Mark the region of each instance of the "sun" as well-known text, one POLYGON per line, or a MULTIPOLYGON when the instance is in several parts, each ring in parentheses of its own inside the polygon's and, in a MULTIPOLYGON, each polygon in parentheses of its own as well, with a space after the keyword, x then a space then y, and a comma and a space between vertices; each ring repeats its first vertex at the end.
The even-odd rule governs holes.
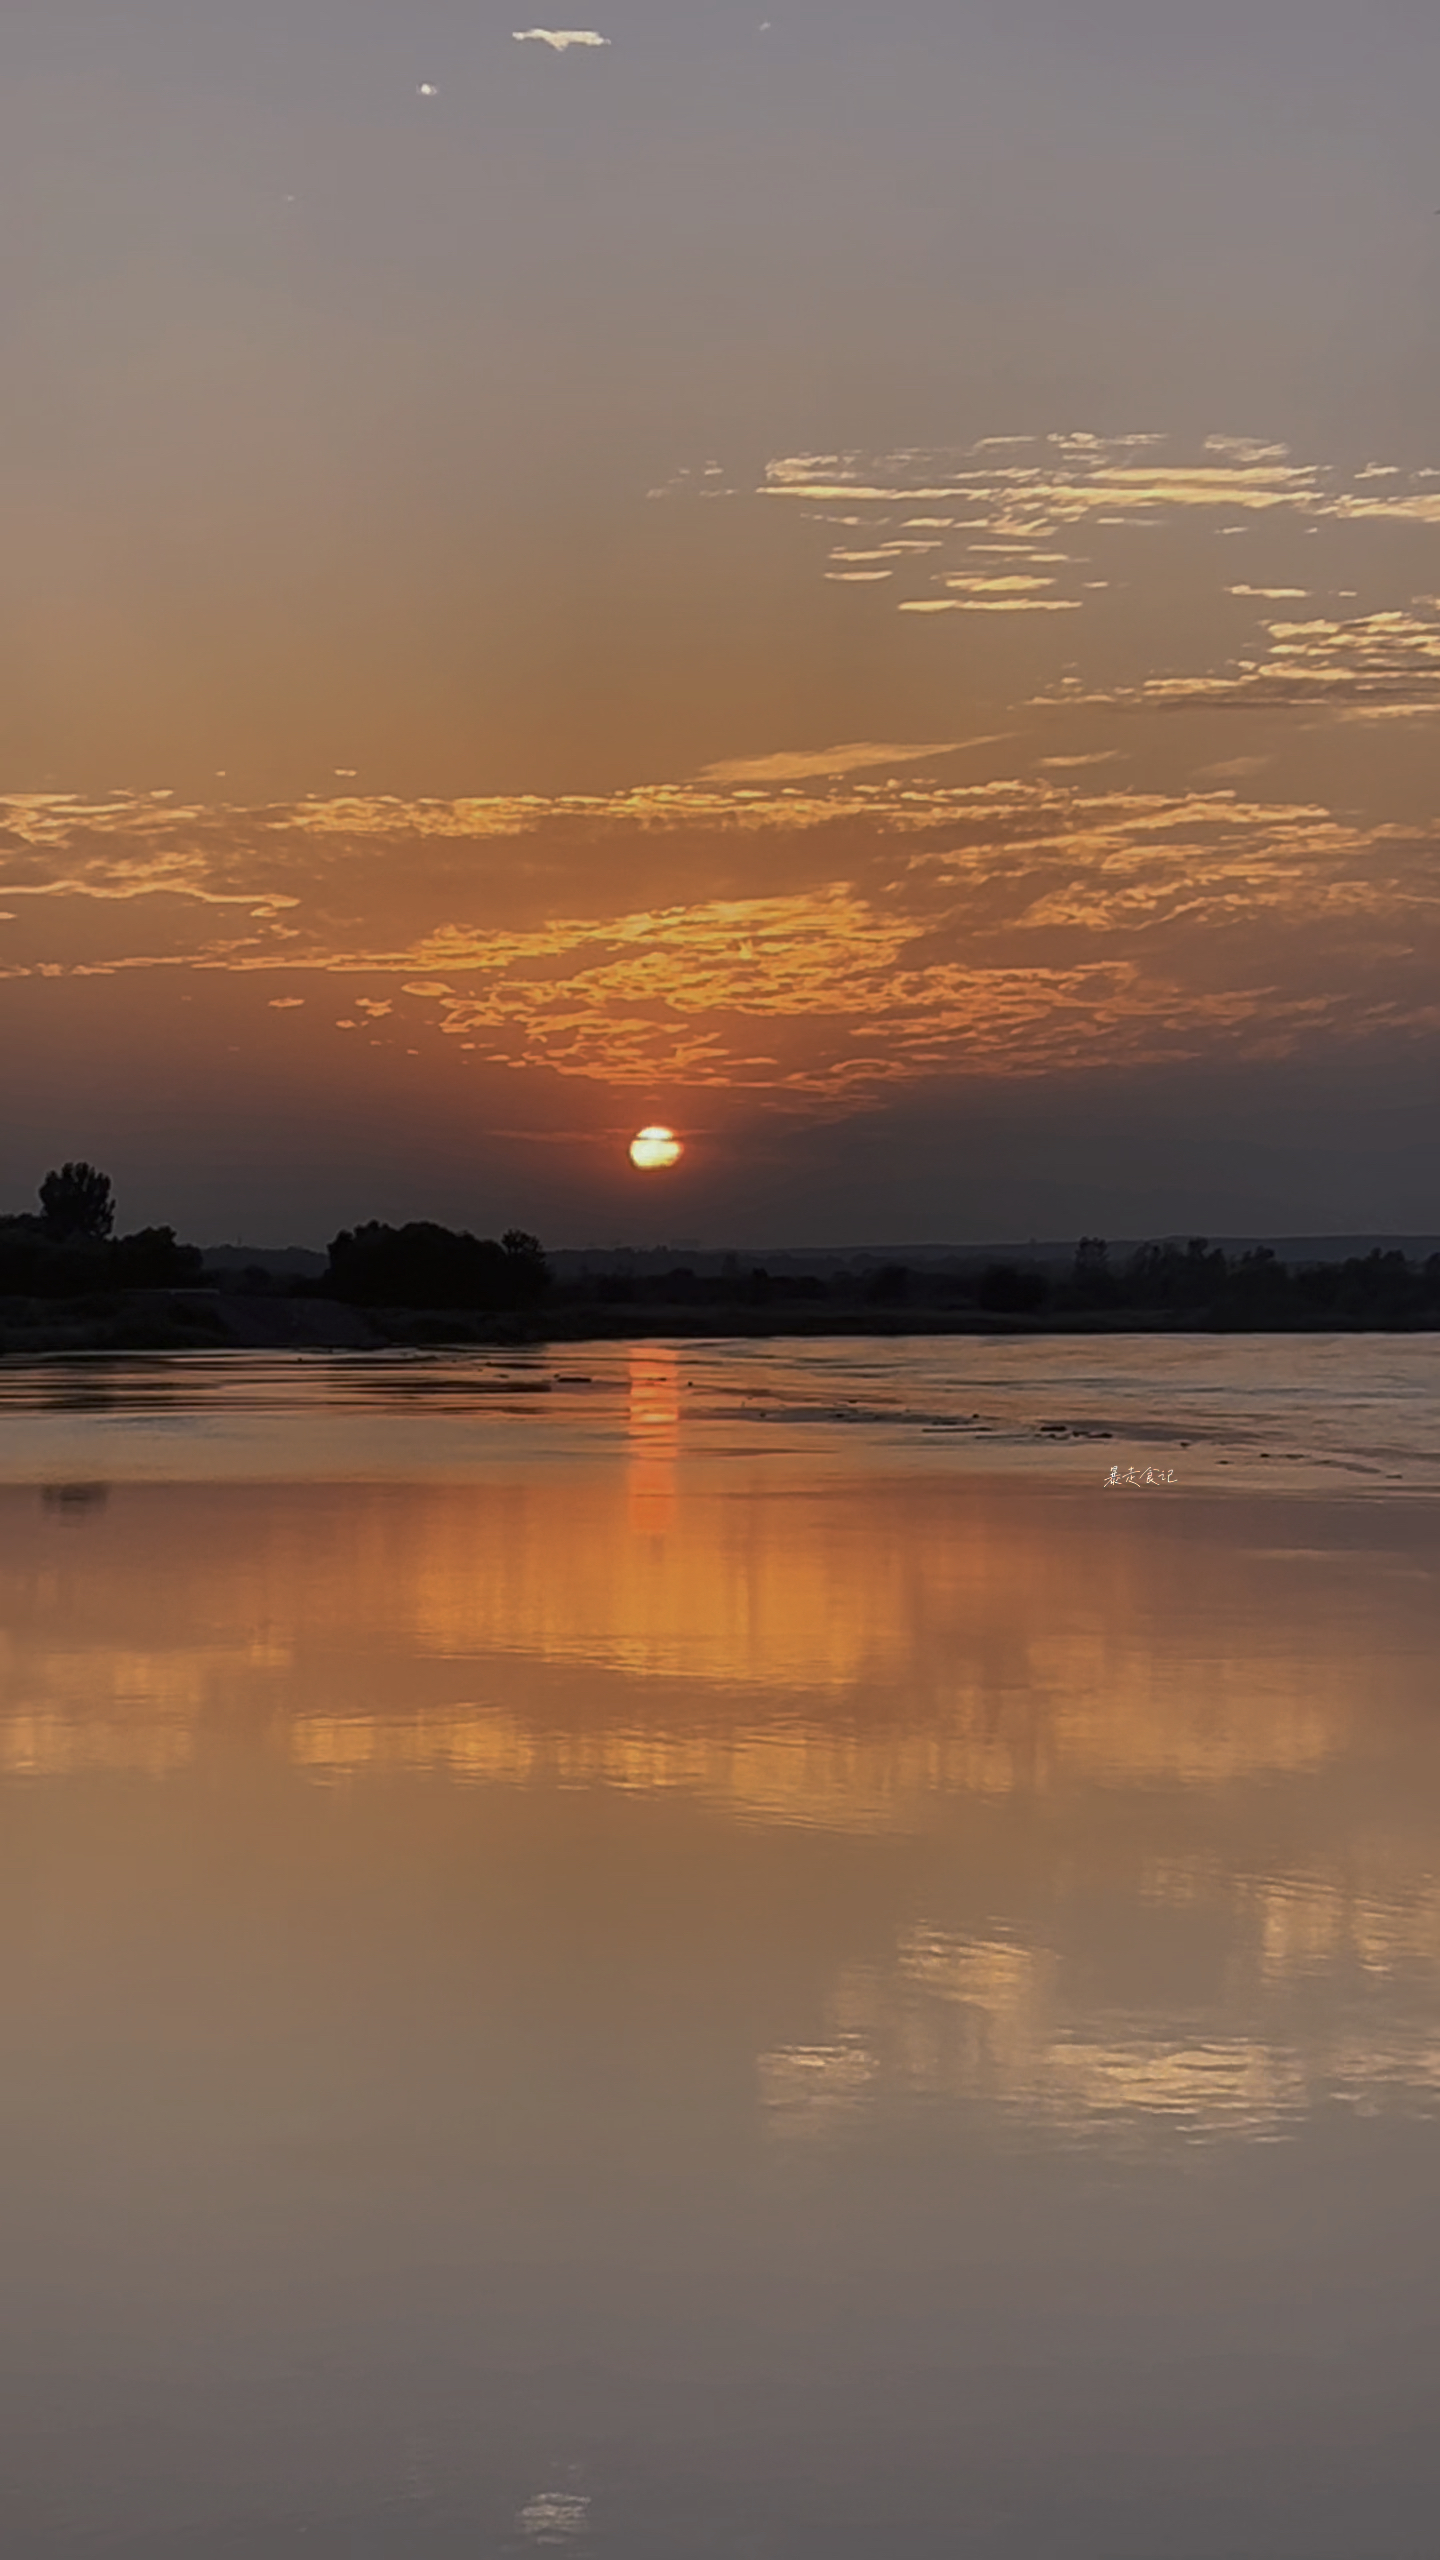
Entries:
POLYGON ((640 1130, 629 1146, 630 1161, 638 1169, 648 1171, 672 1167, 684 1152, 681 1142, 667 1126, 653 1125, 640 1130))

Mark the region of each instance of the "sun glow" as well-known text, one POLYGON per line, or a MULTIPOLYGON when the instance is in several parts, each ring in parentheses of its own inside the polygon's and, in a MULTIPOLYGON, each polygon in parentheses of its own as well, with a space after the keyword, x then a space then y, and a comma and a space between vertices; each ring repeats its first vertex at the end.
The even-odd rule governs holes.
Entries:
POLYGON ((653 1125, 642 1129, 631 1142, 629 1149, 630 1160, 637 1169, 650 1170, 669 1168, 677 1162, 683 1152, 682 1144, 668 1127, 653 1125))

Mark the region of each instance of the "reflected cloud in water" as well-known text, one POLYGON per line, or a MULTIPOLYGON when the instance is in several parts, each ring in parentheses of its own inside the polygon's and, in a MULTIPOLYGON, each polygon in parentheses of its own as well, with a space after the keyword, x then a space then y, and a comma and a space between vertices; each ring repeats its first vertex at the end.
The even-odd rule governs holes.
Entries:
POLYGON ((886 1964, 847 1968, 827 2004, 835 2042, 762 2056, 760 2094, 778 2134, 826 2138, 859 2128, 864 2114, 920 2101, 984 2102, 1029 2131, 1090 2140, 1282 2139, 1320 2107, 1435 2114, 1440 2094, 1440 1915, 1433 1893, 1416 1893, 1408 1904, 1354 1903, 1317 1879, 1215 1877, 1203 1927, 1217 1958, 1209 1997, 1175 2003, 1175 1981, 1156 1988, 1147 2006, 1119 1999, 1092 1958, 1083 1897, 1053 1916, 1050 1944, 978 1939, 923 1926, 904 1933, 886 1964), (1275 1946, 1273 1911, 1293 1900, 1309 1906, 1326 1953, 1275 1946), (1395 1956, 1356 1968, 1352 1951, 1367 1939, 1395 1956))
MULTIPOLYGON (((271 1785, 373 1790, 384 1823, 430 1821, 416 1787, 592 1801, 604 1840, 607 1802, 685 1825, 693 1856, 723 1890, 749 1835, 916 1844, 924 1894, 898 1870, 890 1925, 857 1946, 841 1908, 826 1915, 828 1956, 802 2019, 756 2047, 761 2121, 789 2137, 868 2138, 897 2111, 957 2106, 1031 2131, 1153 2139, 1275 2135, 1320 2106, 1430 2108, 1440 2088, 1440 1905, 1428 1832, 1414 1818, 1436 1777, 1426 1683, 1439 1632, 1420 1509, 1389 1505, 1382 1543, 1368 1514, 1310 1505, 1302 1543, 1260 1546, 1253 1506, 1116 1506, 1018 1480, 919 1475, 858 1463, 836 1476, 737 1460, 715 1472, 685 1456, 680 1355, 665 1346, 628 1353, 614 1466, 538 1469, 519 1483, 120 1489, 80 1548, 54 1544, 57 1503, 1 1494, 0 1770, 27 1781, 122 1773, 205 1785, 248 1764, 271 1785), (1387 1671, 1383 1701, 1374 1685, 1376 1589, 1385 1591, 1387 1671)), ((718 1949, 695 1946, 695 1999, 714 1997, 718 1949)))

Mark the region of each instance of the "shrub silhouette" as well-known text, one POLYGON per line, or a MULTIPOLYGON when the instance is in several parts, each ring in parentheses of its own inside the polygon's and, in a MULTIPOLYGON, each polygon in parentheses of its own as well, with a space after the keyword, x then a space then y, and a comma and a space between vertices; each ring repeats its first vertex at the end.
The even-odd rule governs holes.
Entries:
POLYGON ((977 1303, 984 1311, 1007 1314, 1035 1313, 1043 1306, 1049 1293, 1049 1284, 1043 1271, 1023 1269, 1013 1264, 998 1263, 990 1265, 981 1273, 976 1292, 977 1303))
POLYGON ((179 1244, 172 1227, 164 1226, 147 1228, 113 1240, 108 1249, 109 1285, 121 1288, 193 1287, 204 1283, 204 1258, 199 1248, 179 1244))
POLYGON ((866 1303, 876 1307, 897 1307, 906 1303, 909 1299, 911 1274, 908 1266, 892 1262, 873 1273, 866 1283, 864 1294, 866 1303))

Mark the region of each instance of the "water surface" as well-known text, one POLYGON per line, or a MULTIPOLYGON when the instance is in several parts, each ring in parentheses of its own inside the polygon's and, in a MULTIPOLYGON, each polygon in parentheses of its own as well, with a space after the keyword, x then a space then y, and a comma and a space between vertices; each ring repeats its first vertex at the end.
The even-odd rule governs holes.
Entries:
POLYGON ((1440 2339, 1440 1904, 1434 1346, 1357 1342, 649 1346, 490 1359, 60 1362, 0 1371, 0 1727, 3 2547, 34 2555, 507 2555, 554 2547, 605 2560, 880 2560, 913 2550, 1040 2560, 1401 2560, 1433 2550, 1440 2339), (1108 1472, 1149 1465, 1174 1483, 1109 1486, 1108 1472))

